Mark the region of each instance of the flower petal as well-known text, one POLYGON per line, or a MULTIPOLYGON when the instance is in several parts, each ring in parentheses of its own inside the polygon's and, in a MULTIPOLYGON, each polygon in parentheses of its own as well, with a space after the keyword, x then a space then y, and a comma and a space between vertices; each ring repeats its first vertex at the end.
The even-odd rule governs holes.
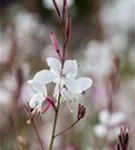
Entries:
POLYGON ((93 82, 91 78, 85 77, 81 77, 77 79, 77 83, 78 83, 82 92, 88 90, 86 89, 90 88, 93 82))
POLYGON ((78 94, 80 94, 84 91, 88 89, 92 84, 92 80, 90 78, 84 77, 82 77, 75 80, 76 79, 66 79, 65 82, 67 86, 70 91, 70 92, 78 94))
POLYGON ((77 76, 78 70, 78 65, 76 60, 69 60, 65 61, 63 70, 63 74, 68 78, 75 78, 77 76))
POLYGON ((120 112, 116 112, 114 113, 113 113, 111 118, 110 119, 109 125, 112 126, 118 125, 119 124, 124 123, 124 122, 126 119, 125 115, 123 114, 125 113, 120 112))
POLYGON ((101 138, 104 138, 107 134, 108 131, 106 126, 102 125, 103 124, 99 124, 94 127, 94 131, 95 135, 101 138))
POLYGON ((103 124, 108 125, 109 121, 110 121, 111 115, 109 111, 105 109, 106 110, 102 110, 99 114, 99 121, 103 124))
POLYGON ((43 98, 42 94, 41 94, 38 93, 34 95, 29 102, 29 106, 32 108, 38 107, 39 104, 43 102, 44 98, 43 98))
POLYGON ((28 82, 31 87, 32 91, 35 93, 40 93, 44 96, 47 96, 47 92, 46 85, 44 84, 40 84, 36 82, 32 81, 34 80, 29 80, 28 82))
POLYGON ((46 84, 49 83, 54 80, 56 76, 50 71, 48 70, 43 69, 45 70, 40 71, 36 73, 33 79, 34 82, 42 84, 46 84))
POLYGON ((60 71, 62 66, 60 61, 57 59, 50 57, 48 59, 47 57, 47 62, 52 72, 57 75, 60 75, 60 71))
POLYGON ((73 93, 80 94, 82 93, 82 91, 78 82, 76 81, 78 80, 72 79, 66 79, 65 82, 67 87, 69 91, 73 93))

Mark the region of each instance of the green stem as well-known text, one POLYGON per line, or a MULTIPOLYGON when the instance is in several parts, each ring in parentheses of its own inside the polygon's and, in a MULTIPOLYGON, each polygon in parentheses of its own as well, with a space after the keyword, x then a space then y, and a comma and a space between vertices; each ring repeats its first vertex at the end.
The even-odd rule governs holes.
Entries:
POLYGON ((57 125, 58 115, 59 110, 60 106, 60 101, 61 95, 59 91, 59 94, 57 106, 54 118, 53 129, 51 139, 50 145, 48 150, 52 150, 55 137, 56 125, 57 125))

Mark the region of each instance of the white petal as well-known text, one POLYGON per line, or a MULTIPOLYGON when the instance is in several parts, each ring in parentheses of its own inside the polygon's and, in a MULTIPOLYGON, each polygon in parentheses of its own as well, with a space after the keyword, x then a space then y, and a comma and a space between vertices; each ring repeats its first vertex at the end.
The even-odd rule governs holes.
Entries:
POLYGON ((31 81, 30 79, 26 85, 26 92, 28 92, 23 94, 27 94, 26 95, 28 98, 29 99, 35 95, 35 91, 34 93, 31 83, 32 83, 32 79, 31 81))
POLYGON ((61 78, 59 77, 56 78, 52 81, 57 84, 60 84, 61 82, 61 78))
POLYGON ((82 92, 86 90, 91 87, 91 86, 93 82, 91 79, 92 78, 85 77, 81 77, 77 79, 78 85, 79 83, 80 88, 82 91, 82 92))
POLYGON ((57 74, 55 75, 60 75, 60 71, 62 66, 60 61, 57 59, 50 57, 48 59, 47 57, 47 62, 51 70, 52 72, 53 70, 53 73, 57 74))
POLYGON ((118 125, 117 127, 110 129, 108 133, 108 140, 111 142, 117 139, 119 134, 120 134, 120 127, 118 125))
POLYGON ((107 124, 108 126, 109 120, 110 122, 111 115, 109 111, 107 110, 102 110, 99 114, 99 121, 103 124, 107 124))
POLYGON ((36 82, 32 81, 34 80, 29 80, 28 82, 31 86, 31 90, 32 88, 33 92, 37 93, 41 93, 43 96, 47 96, 47 92, 46 85, 44 84, 40 84, 36 82))
POLYGON ((108 131, 106 126, 105 126, 101 124, 98 125, 97 124, 94 128, 94 131, 95 135, 101 138, 104 138, 107 134, 108 131))
POLYGON ((48 70, 43 69, 45 70, 40 71, 36 73, 33 79, 33 81, 41 84, 45 84, 49 83, 54 80, 56 76, 50 71, 48 70))
POLYGON ((29 102, 29 106, 32 108, 34 108, 38 106, 39 104, 39 103, 43 102, 44 98, 42 95, 43 94, 38 94, 40 93, 36 94, 31 98, 31 100, 29 102))
POLYGON ((79 82, 76 81, 78 80, 72 79, 66 79, 65 82, 68 89, 71 93, 81 94, 82 92, 81 88, 80 87, 79 82))
POLYGON ((124 113, 120 112, 115 112, 117 113, 113 113, 111 118, 110 119, 109 125, 113 126, 114 124, 114 126, 124 122, 126 118, 125 117, 124 113))
POLYGON ((65 61, 63 70, 63 74, 68 78, 75 78, 77 76, 78 70, 78 65, 76 60, 69 60, 65 61))

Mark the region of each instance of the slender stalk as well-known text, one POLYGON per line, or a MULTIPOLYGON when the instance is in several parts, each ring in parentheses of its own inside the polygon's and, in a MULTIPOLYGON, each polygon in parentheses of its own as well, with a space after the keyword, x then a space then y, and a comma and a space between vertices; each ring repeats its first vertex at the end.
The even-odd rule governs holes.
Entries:
POLYGON ((36 134, 39 142, 41 146, 41 149, 44 150, 44 146, 39 134, 37 128, 33 119, 31 119, 31 122, 34 128, 36 134))
POLYGON ((77 124, 79 120, 76 120, 75 122, 65 129, 59 133, 54 136, 56 137, 62 134, 70 129, 77 124))
POLYGON ((61 95, 59 90, 59 94, 58 101, 55 114, 54 118, 53 129, 51 139, 50 145, 48 150, 52 150, 55 137, 56 125, 57 125, 58 115, 59 110, 60 106, 60 101, 61 95))
POLYGON ((36 126, 34 120, 32 115, 31 117, 31 115, 28 108, 26 107, 28 106, 24 106, 24 109, 27 115, 27 117, 28 115, 30 119, 29 120, 33 126, 35 132, 37 136, 39 142, 42 150, 44 150, 44 145, 41 139, 36 126))

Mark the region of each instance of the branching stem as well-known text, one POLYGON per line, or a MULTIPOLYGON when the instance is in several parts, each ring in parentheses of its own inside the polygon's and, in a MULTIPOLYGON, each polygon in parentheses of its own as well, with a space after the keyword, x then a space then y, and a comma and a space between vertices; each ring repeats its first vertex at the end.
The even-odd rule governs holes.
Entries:
POLYGON ((65 129, 59 133, 54 136, 56 137, 64 133, 76 125, 79 121, 80 120, 76 120, 75 122, 65 129))

